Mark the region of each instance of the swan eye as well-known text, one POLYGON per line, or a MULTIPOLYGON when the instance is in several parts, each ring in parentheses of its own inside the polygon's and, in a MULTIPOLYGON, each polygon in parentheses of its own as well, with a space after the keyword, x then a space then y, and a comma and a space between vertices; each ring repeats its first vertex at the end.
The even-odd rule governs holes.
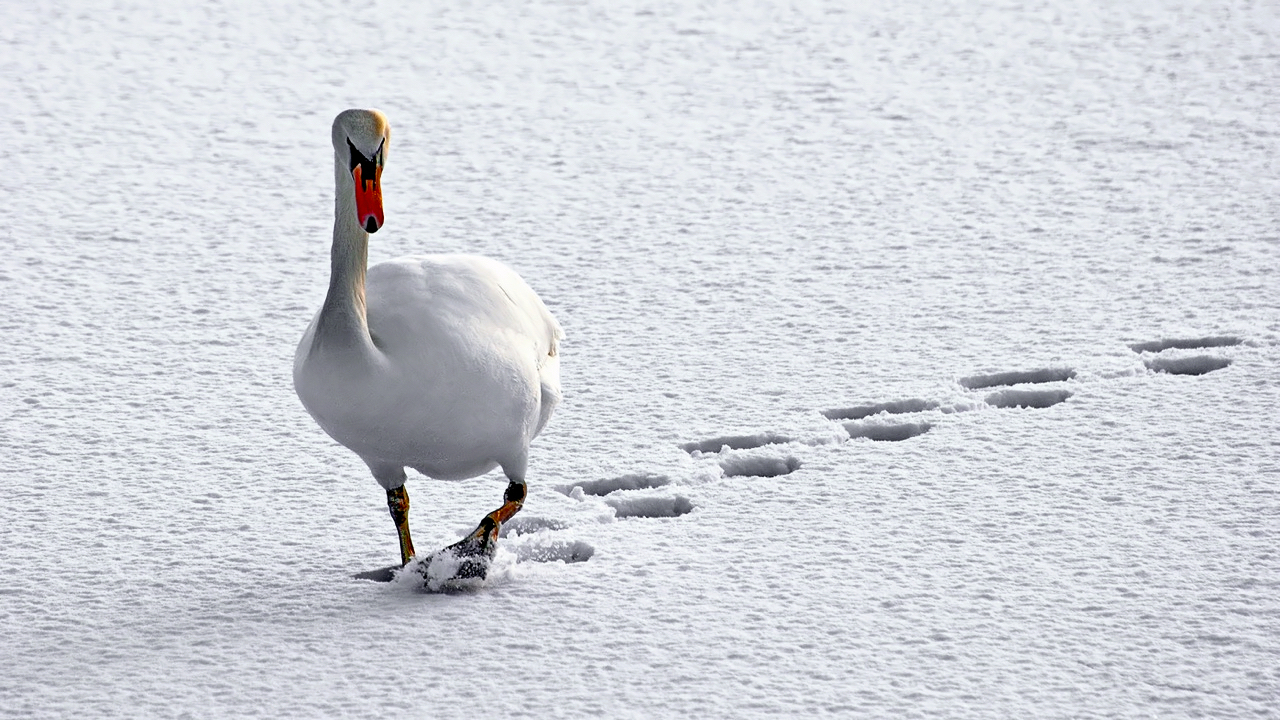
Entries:
POLYGON ((357 166, 361 168, 361 177, 363 182, 376 183, 378 176, 377 169, 383 166, 383 148, 385 141, 385 136, 372 158, 368 158, 356 148, 349 138, 347 140, 350 152, 350 165, 349 169, 353 174, 357 166))

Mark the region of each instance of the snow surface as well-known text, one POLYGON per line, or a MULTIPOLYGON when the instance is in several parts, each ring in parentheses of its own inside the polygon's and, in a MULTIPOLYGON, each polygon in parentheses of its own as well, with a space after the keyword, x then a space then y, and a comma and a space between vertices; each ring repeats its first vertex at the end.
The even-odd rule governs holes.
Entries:
MULTIPOLYGON (((0 717, 754 717, 1276 717, 1280 715, 1280 10, 1271 2, 654 2, 630 0, 513 3, 127 2, 5 2, 0 30, 0 717), (396 539, 381 491, 355 456, 329 440, 301 409, 290 385, 291 352, 325 291, 332 210, 330 119, 348 106, 380 107, 394 127, 385 180, 387 226, 372 238, 372 260, 425 251, 486 253, 516 267, 564 323, 564 404, 533 448, 530 497, 481 588, 446 595, 350 577, 396 560, 396 539)), ((494 475, 461 483, 409 480, 416 545, 423 550, 452 543, 498 503, 505 483, 494 475)))

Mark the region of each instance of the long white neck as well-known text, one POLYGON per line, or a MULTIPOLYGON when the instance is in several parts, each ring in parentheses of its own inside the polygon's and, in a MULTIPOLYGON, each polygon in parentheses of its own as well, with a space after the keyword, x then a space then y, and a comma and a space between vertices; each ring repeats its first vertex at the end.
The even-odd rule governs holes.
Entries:
POLYGON ((328 293, 321 312, 315 341, 330 345, 354 349, 372 349, 373 345, 367 324, 365 286, 367 266, 368 233, 357 223, 354 192, 354 181, 341 162, 335 162, 335 218, 331 251, 331 273, 328 293))

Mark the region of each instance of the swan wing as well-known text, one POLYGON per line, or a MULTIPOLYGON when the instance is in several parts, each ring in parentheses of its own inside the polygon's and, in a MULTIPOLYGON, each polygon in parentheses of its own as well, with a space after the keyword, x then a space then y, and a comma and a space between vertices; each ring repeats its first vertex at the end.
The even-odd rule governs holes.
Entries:
POLYGON ((374 342, 390 361, 390 365, 430 383, 432 377, 451 386, 429 390, 432 397, 455 397, 461 402, 480 405, 504 417, 521 416, 525 444, 539 433, 549 419, 560 398, 558 347, 564 331, 538 296, 516 272, 494 259, 470 255, 425 255, 404 257, 371 266, 367 286, 369 327, 374 342))

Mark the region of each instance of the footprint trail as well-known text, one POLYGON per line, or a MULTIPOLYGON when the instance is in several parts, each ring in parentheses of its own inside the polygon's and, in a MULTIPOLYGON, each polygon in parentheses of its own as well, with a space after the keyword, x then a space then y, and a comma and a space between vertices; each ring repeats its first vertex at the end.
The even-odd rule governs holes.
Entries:
MULTIPOLYGON (((954 380, 964 400, 947 402, 919 397, 832 407, 817 411, 837 429, 833 434, 807 438, 770 431, 720 436, 679 444, 680 448, 694 458, 710 460, 722 479, 783 477, 802 468, 802 461, 782 448, 790 444, 795 451, 810 446, 871 441, 860 445, 868 453, 873 444, 915 441, 933 430, 953 413, 985 409, 1038 411, 1066 403, 1089 377, 1081 378, 1074 367, 1050 366, 1038 368, 965 375, 954 380)), ((665 474, 640 472, 608 478, 578 482, 554 488, 566 496, 586 502, 589 497, 611 509, 617 520, 685 518, 698 508, 690 498, 669 492, 682 481, 665 474)), ((1184 338, 1170 338, 1130 344, 1148 372, 1197 377, 1231 366, 1232 358, 1206 354, 1188 355, 1182 352, 1244 345, 1244 339, 1229 334, 1184 338)), ((585 562, 595 554, 589 543, 557 536, 571 524, 560 520, 531 516, 513 519, 502 531, 522 539, 533 538, 514 548, 520 562, 585 562)))

